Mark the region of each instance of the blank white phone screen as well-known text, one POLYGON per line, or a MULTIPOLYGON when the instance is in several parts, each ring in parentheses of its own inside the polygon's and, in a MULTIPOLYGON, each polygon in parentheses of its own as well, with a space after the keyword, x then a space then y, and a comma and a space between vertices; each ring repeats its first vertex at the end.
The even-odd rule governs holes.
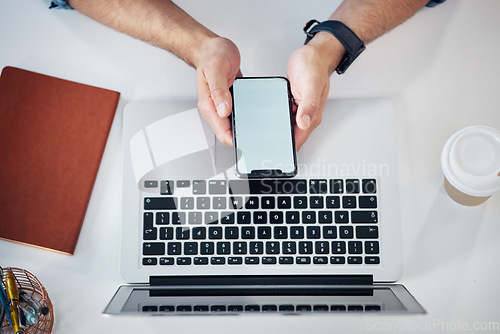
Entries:
POLYGON ((255 170, 280 170, 284 173, 293 173, 295 169, 294 152, 289 105, 288 85, 285 78, 251 78, 249 79, 236 79, 233 85, 234 118, 237 170, 241 174, 249 174, 255 170))

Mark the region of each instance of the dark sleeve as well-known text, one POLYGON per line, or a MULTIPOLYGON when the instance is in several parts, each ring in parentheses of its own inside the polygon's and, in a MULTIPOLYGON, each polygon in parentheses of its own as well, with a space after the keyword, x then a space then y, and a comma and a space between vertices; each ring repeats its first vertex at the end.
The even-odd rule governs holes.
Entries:
POLYGON ((49 8, 52 9, 74 9, 69 5, 68 0, 52 0, 49 8))

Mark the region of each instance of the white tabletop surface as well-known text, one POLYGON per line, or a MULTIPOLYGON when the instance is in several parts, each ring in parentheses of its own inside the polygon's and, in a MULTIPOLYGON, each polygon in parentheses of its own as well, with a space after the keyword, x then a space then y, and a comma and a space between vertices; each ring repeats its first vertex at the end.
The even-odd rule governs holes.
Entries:
MULTIPOLYGON (((119 273, 121 201, 121 111, 116 116, 74 257, 62 255, 0 240, 0 265, 24 268, 34 273, 45 286, 55 307, 54 333, 196 333, 249 333, 258 332, 315 333, 402 332, 500 332, 500 264, 500 193, 478 207, 461 207, 446 196, 440 164, 440 154, 445 141, 456 131, 470 125, 487 125, 500 129, 500 19, 500 4, 497 0, 469 1, 449 1, 433 9, 424 8, 406 23, 369 45, 366 51, 343 76, 333 75, 330 98, 354 98, 381 97, 393 100, 397 110, 397 138, 403 241, 404 274, 401 281, 429 313, 416 316, 379 316, 355 315, 315 317, 256 316, 246 317, 135 317, 105 318, 100 314, 120 284, 124 283, 119 273)), ((49 10, 49 0, 2 1, 0 12, 0 68, 10 65, 121 92, 125 101, 184 99, 196 99, 195 71, 167 52, 109 29, 73 11, 49 10)), ((325 20, 338 2, 315 1, 289 1, 257 2, 237 0, 195 1, 177 1, 186 11, 218 33, 231 39, 237 44, 242 55, 242 72, 246 75, 285 75, 288 56, 304 39, 301 26, 311 18, 325 20)))

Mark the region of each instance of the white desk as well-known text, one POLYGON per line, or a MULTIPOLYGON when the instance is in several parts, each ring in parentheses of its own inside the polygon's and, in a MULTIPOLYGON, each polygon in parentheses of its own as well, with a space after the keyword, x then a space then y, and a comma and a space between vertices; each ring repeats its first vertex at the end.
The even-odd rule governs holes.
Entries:
MULTIPOLYGON (((440 166, 440 151, 447 138, 459 129, 469 125, 482 124, 500 128, 500 37, 499 2, 495 0, 477 2, 451 1, 432 9, 424 9, 402 26, 371 44, 344 76, 332 75, 331 98, 387 97, 393 100, 398 111, 398 144, 403 240, 404 275, 401 281, 427 310, 427 315, 399 317, 355 315, 315 317, 254 316, 248 317, 168 317, 104 318, 101 313, 119 285, 123 284, 119 271, 119 252, 121 157, 120 149, 121 113, 116 116, 75 255, 66 256, 0 240, 0 262, 2 266, 22 267, 34 273, 46 287, 55 306, 55 333, 152 333, 157 332, 216 333, 284 332, 288 333, 399 332, 405 329, 415 332, 493 329, 500 332, 500 292, 498 288, 500 243, 500 194, 478 207, 463 207, 451 201, 444 191, 440 166)), ((0 13, 0 67, 11 65, 76 81, 120 91, 126 101, 145 100, 196 99, 195 72, 172 55, 100 25, 74 11, 52 11, 47 9, 50 1, 3 1, 0 13)), ((242 70, 245 75, 286 75, 287 56, 304 40, 302 25, 311 18, 326 19, 333 9, 326 1, 305 1, 291 5, 285 0, 273 1, 269 9, 249 1, 177 1, 185 10, 220 34, 231 38, 239 46, 242 56, 242 70)))

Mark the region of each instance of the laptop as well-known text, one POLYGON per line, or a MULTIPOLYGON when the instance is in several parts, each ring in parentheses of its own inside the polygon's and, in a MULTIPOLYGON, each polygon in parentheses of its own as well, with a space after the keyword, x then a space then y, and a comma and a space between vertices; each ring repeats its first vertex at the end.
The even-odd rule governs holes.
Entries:
POLYGON ((238 179, 235 174, 232 148, 217 141, 210 127, 202 118, 194 101, 131 102, 125 106, 123 120, 123 187, 121 275, 128 284, 120 287, 104 311, 105 315, 239 314, 272 313, 281 314, 363 312, 389 313, 393 314, 424 313, 424 309, 401 284, 392 284, 402 276, 401 237, 396 160, 395 110, 390 100, 379 99, 327 100, 322 122, 297 154, 298 173, 294 178, 248 180, 238 179))

